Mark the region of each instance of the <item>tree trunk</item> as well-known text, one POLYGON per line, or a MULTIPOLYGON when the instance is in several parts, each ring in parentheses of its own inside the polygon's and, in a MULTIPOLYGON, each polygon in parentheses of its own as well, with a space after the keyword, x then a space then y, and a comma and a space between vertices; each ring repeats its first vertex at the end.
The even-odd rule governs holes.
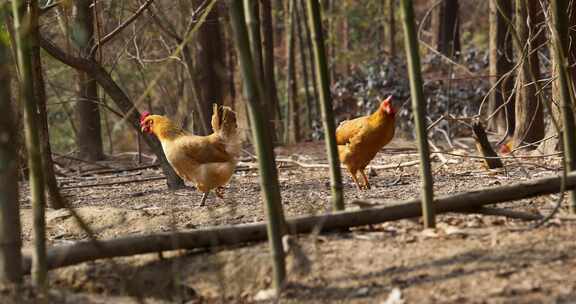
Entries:
MULTIPOLYGON (((217 4, 206 17, 210 21, 202 24, 198 30, 196 44, 197 44, 195 65, 196 81, 196 87, 199 93, 200 104, 202 107, 199 111, 199 115, 202 115, 209 123, 212 113, 212 103, 222 104, 224 95, 223 90, 225 86, 226 73, 225 56, 223 47, 222 34, 220 22, 220 8, 217 4)), ((196 5, 200 5, 205 1, 201 0, 196 0, 196 5)))
POLYGON ((455 57, 459 54, 460 50, 459 22, 458 13, 459 4, 458 0, 443 0, 436 9, 436 16, 434 16, 435 20, 431 23, 435 27, 436 35, 434 42, 438 51, 448 57, 455 57))
POLYGON ((320 109, 320 103, 316 72, 315 68, 314 55, 313 45, 311 37, 311 31, 308 21, 307 23, 308 17, 306 9, 306 0, 301 0, 302 13, 304 20, 304 31, 308 52, 308 56, 310 59, 310 68, 312 84, 314 96, 313 111, 313 117, 319 117, 321 112, 320 109))
MULTIPOLYGON (((262 22, 262 29, 263 65, 264 80, 266 93, 268 100, 265 101, 266 109, 269 114, 269 118, 273 124, 274 130, 278 130, 281 126, 279 122, 280 118, 278 114, 279 103, 276 82, 275 71, 274 48, 274 36, 272 10, 271 0, 261 0, 262 22)), ((279 134, 274 131, 274 137, 278 138, 279 134)))
POLYGON ((286 74, 287 79, 286 88, 286 99, 287 103, 286 120, 286 125, 285 132, 286 136, 285 143, 292 144, 299 142, 300 129, 299 112, 299 107, 297 87, 296 77, 295 60, 295 0, 287 0, 287 6, 288 4, 286 23, 286 39, 287 43, 286 50, 287 67, 286 74))
MULTIPOLYGON (((321 24, 324 23, 322 28, 324 32, 323 37, 329 37, 325 43, 325 53, 326 59, 329 75, 328 74, 329 79, 336 79, 337 75, 336 62, 337 53, 336 48, 336 39, 334 39, 336 36, 336 9, 335 7, 338 2, 334 0, 322 0, 322 8, 330 17, 325 20, 320 20, 321 24)), ((313 30, 311 27, 311 34, 313 30)))
MULTIPOLYGON (((539 151, 545 154, 550 154, 562 149, 562 134, 559 134, 554 125, 551 122, 548 126, 544 137, 546 138, 555 137, 542 142, 539 147, 539 151)), ((549 107, 553 119, 555 119, 561 132, 563 129, 563 124, 561 116, 559 89, 558 88, 558 82, 552 82, 552 100, 543 102, 548 102, 549 107)), ((565 55, 566 59, 568 62, 569 80, 573 96, 576 94, 573 90, 576 89, 576 47, 570 47, 565 55)), ((568 26, 573 29, 576 25, 576 1, 569 1, 567 10, 569 14, 568 17, 568 26)), ((549 39, 550 43, 549 47, 553 65, 552 75, 558 75, 553 40, 549 39)), ((570 41, 576 41, 576 31, 570 30, 568 34, 570 41)))
POLYGON ((286 275, 285 258, 281 237, 285 225, 278 180, 278 174, 275 163, 272 139, 271 133, 266 124, 262 99, 264 95, 262 86, 258 82, 252 60, 253 56, 250 52, 249 40, 241 1, 232 1, 230 8, 231 21, 235 36, 235 41, 244 82, 244 91, 246 95, 253 135, 260 173, 260 183, 264 197, 268 221, 267 230, 272 253, 274 267, 273 286, 278 295, 284 283, 286 275))
POLYGON ((510 137, 514 134, 515 120, 515 114, 514 109, 515 102, 513 88, 513 76, 509 75, 502 79, 501 78, 513 68, 513 53, 512 38, 508 34, 509 27, 508 22, 512 20, 512 3, 508 0, 490 0, 490 10, 489 14, 490 20, 490 31, 489 35, 490 51, 490 82, 491 86, 495 87, 491 93, 488 107, 487 116, 494 115, 488 126, 490 128, 499 132, 504 132, 510 137))
POLYGON ((312 123, 314 118, 312 110, 312 97, 310 93, 310 89, 308 77, 308 66, 306 52, 307 54, 306 42, 303 33, 303 29, 305 29, 305 24, 303 27, 302 24, 307 22, 303 13, 304 7, 299 5, 302 2, 295 0, 294 7, 295 10, 296 32, 298 35, 298 45, 300 58, 301 62, 301 66, 302 84, 304 89, 306 105, 306 113, 307 113, 305 126, 306 130, 303 133, 305 138, 308 138, 311 133, 312 127, 312 123))
MULTIPOLYGON (((257 0, 244 0, 244 7, 247 25, 249 30, 249 35, 251 46, 251 51, 257 74, 258 81, 262 84, 264 91, 262 100, 264 108, 268 110, 274 110, 269 88, 267 87, 272 84, 270 80, 265 78, 262 47, 264 47, 261 36, 260 13, 260 6, 257 0)), ((274 112, 269 112, 270 114, 267 118, 267 125, 270 130, 275 130, 274 117, 275 117, 274 112)), ((275 140, 275 132, 271 132, 273 139, 273 143, 275 140)), ((270 28, 268 35, 272 33, 270 28)), ((271 40, 267 40, 267 42, 271 42, 271 40)), ((269 48, 273 46, 272 45, 267 47, 269 48)), ((270 7, 265 9, 271 9, 270 7)), ((271 22, 269 19, 267 22, 271 22)))
POLYGON ((388 16, 389 16, 388 20, 389 24, 388 23, 389 33, 388 37, 389 39, 389 51, 390 55, 392 58, 396 57, 396 31, 395 10, 395 4, 396 0, 388 0, 389 5, 388 6, 388 16))
POLYGON ((10 52, 7 30, 4 25, 0 23, 0 283, 14 283, 18 284, 22 282, 21 230, 18 195, 18 164, 17 147, 14 143, 18 141, 11 101, 10 52))
POLYGON ((261 35, 260 16, 260 6, 258 0, 244 0, 244 8, 246 19, 246 23, 248 27, 251 48, 251 52, 253 56, 254 67, 257 74, 257 78, 266 90, 265 86, 266 82, 264 79, 263 60, 262 47, 263 47, 261 35))
POLYGON ((316 72, 319 95, 319 100, 324 130, 324 134, 326 147, 330 169, 331 195, 333 210, 344 210, 344 201, 342 185, 342 177, 335 135, 335 126, 329 75, 325 46, 325 42, 323 34, 321 21, 322 19, 319 5, 317 1, 307 1, 307 9, 308 23, 311 30, 311 38, 313 43, 315 68, 316 72))
POLYGON ((520 41, 515 44, 521 43, 521 45, 516 45, 517 60, 522 62, 518 73, 515 110, 516 122, 514 137, 513 142, 515 148, 541 140, 544 136, 543 106, 537 93, 539 87, 537 81, 540 80, 540 73, 537 47, 541 45, 543 37, 543 33, 533 37, 533 33, 537 33, 542 21, 542 12, 539 8, 539 3, 535 1, 525 0, 516 0, 516 5, 515 9, 516 17, 516 29, 520 41), (525 24, 529 21, 528 25, 525 24))
POLYGON ((415 25, 415 19, 411 0, 401 0, 401 8, 404 29, 405 45, 410 83, 412 106, 415 116, 414 118, 420 159, 421 191, 422 205, 424 224, 426 228, 435 228, 435 212, 433 198, 433 180, 431 171, 429 145, 428 146, 426 127, 426 105, 423 92, 423 85, 420 62, 419 47, 415 25))
MULTIPOLYGON (((41 145, 43 169, 47 192, 50 198, 49 203, 53 209, 59 209, 65 207, 65 202, 59 190, 54 170, 47 117, 47 101, 42 66, 40 50, 38 43, 39 28, 37 23, 31 25, 31 37, 32 41, 31 50, 32 75, 33 79, 34 92, 38 107, 36 118, 40 126, 39 135, 41 145)), ((35 17, 33 21, 39 21, 35 17)))
MULTIPOLYGON (((82 71, 77 71, 77 84, 78 100, 77 104, 78 126, 78 136, 77 140, 80 157, 93 161, 104 159, 103 144, 102 140, 98 93, 98 89, 96 81, 86 73, 82 71)), ((75 0, 75 12, 72 36, 73 40, 78 47, 83 57, 87 57, 94 44, 94 25, 93 10, 90 6, 94 2, 90 0, 75 0)), ((89 58, 91 61, 95 58, 89 58)))
POLYGON ((30 0, 30 9, 26 15, 25 4, 18 0, 12 0, 12 11, 14 18, 14 28, 16 39, 18 63, 20 75, 20 97, 24 106, 24 111, 26 146, 28 154, 29 179, 33 214, 33 231, 34 247, 32 271, 32 281, 42 292, 46 292, 47 282, 46 249, 45 212, 44 180, 42 169, 42 160, 36 116, 37 104, 33 90, 33 84, 31 56, 31 25, 38 22, 32 19, 38 18, 38 0, 30 0))
MULTIPOLYGON (((551 5, 554 18, 554 32, 553 39, 556 68, 558 74, 557 83, 558 91, 561 101, 562 119, 564 128, 563 135, 564 151, 566 171, 570 172, 576 169, 576 136, 574 112, 574 93, 573 88, 569 87, 573 84, 568 66, 567 54, 569 54, 570 47, 568 6, 566 1, 553 0, 551 5)), ((569 197, 569 201, 571 212, 576 214, 576 192, 570 190, 569 197)))

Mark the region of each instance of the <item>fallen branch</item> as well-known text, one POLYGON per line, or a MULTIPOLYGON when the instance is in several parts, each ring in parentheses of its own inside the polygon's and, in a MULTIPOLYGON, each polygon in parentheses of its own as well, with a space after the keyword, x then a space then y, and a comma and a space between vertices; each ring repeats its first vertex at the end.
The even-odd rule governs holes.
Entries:
POLYGON ((113 173, 117 173, 142 170, 153 168, 155 169, 160 167, 159 166, 158 164, 150 164, 152 165, 147 165, 135 167, 125 168, 104 169, 98 170, 85 171, 79 176, 99 175, 113 173))
POLYGON ((118 169, 112 167, 101 164, 97 162, 84 160, 82 159, 67 155, 55 153, 53 151, 52 155, 57 157, 58 158, 63 158, 71 160, 88 164, 105 169, 118 169))
POLYGON ((482 207, 480 208, 461 211, 463 213, 478 214, 498 216, 502 216, 510 218, 519 219, 527 221, 531 221, 538 220, 543 218, 543 216, 539 214, 530 213, 497 208, 482 207))
POLYGON ((120 185, 123 184, 136 183, 152 181, 160 180, 164 180, 167 178, 164 176, 159 176, 155 177, 152 177, 139 179, 135 179, 119 181, 112 182, 96 183, 85 184, 75 185, 70 185, 61 187, 60 189, 86 188, 104 186, 120 185))
MULTIPOLYGON (((316 163, 314 164, 306 163, 295 160, 283 158, 280 158, 275 161, 278 163, 291 163, 303 168, 324 168, 328 169, 330 165, 326 164, 316 163)), ((419 160, 409 161, 395 164, 381 165, 371 165, 367 167, 377 170, 393 169, 412 166, 419 164, 419 160)), ((346 166, 341 166, 341 169, 346 169, 346 166)), ((433 156, 432 159, 433 159, 437 156, 433 156)))
MULTIPOLYGON (((188 232, 170 233, 163 233, 148 235, 125 237, 100 242, 98 246, 89 241, 81 241, 71 245, 55 247, 48 250, 47 257, 47 262, 50 269, 58 268, 93 260, 181 249, 188 249, 232 245, 266 240, 266 222, 200 229, 188 232)), ((339 212, 323 215, 298 217, 287 220, 288 231, 292 234, 298 234, 315 232, 340 231, 345 228, 357 226, 361 226, 421 216, 421 203, 419 199, 415 199, 391 206, 339 212)), ((489 189, 480 189, 473 191, 439 198, 434 201, 436 213, 461 212, 487 205, 556 193, 560 190, 560 177, 550 177, 507 186, 502 186, 489 189)), ((570 173, 566 180, 566 190, 576 189, 576 173, 570 173)), ((30 272, 30 256, 25 256, 23 270, 26 274, 30 272)))

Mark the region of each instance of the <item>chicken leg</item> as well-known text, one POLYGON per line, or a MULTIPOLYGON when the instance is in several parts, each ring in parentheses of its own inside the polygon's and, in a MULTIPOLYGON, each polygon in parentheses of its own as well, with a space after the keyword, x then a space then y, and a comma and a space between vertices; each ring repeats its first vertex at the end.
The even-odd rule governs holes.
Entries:
POLYGON ((204 193, 201 200, 200 206, 204 206, 209 193, 209 191, 205 192, 204 193))
POLYGON ((362 188, 357 178, 357 171, 353 172, 351 171, 353 170, 348 169, 349 172, 352 179, 356 185, 358 189, 358 190, 362 190, 362 188))
POLYGON ((369 190, 367 189, 371 189, 371 187, 367 177, 364 171, 364 169, 361 169, 360 172, 364 182, 364 189, 369 190))

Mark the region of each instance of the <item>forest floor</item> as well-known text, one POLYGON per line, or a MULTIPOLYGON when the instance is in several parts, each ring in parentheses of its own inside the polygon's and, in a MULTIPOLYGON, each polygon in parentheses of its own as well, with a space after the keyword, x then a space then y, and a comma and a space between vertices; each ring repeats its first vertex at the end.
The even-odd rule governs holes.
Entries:
MULTIPOLYGON (((449 213, 438 216, 438 229, 423 231, 419 219, 409 219, 353 229, 349 232, 296 237, 309 261, 306 268, 289 258, 289 284, 280 301, 286 303, 559 303, 576 301, 576 222, 565 219, 554 219, 539 229, 530 229, 531 222, 494 216, 449 213)), ((164 253, 164 260, 153 254, 89 262, 52 271, 50 277, 53 301, 60 303, 137 303, 141 298, 146 303, 251 303, 263 298, 271 283, 271 268, 268 243, 263 242, 229 248, 217 248, 207 251, 164 253)), ((104 167, 123 168, 139 166, 127 156, 93 165, 72 162, 61 181, 64 194, 102 239, 111 239, 124 236, 171 231, 172 224, 179 230, 264 221, 257 170, 247 169, 237 173, 227 189, 224 201, 210 196, 205 207, 199 206, 201 195, 192 188, 174 192, 167 190, 164 179, 120 184, 101 184, 162 176, 158 168, 106 173, 104 167)), ((507 184, 558 174, 559 158, 506 160, 506 170, 493 172, 486 170, 481 160, 443 155, 449 162, 444 164, 437 158, 433 165, 435 194, 442 195, 507 184)), ((290 162, 278 162, 284 211, 287 216, 322 214, 329 209, 329 176, 326 168, 305 168, 290 162)), ((344 180, 347 208, 359 208, 350 203, 354 198, 383 203, 415 198, 419 195, 420 183, 418 165, 375 171, 370 178, 373 188, 367 191, 358 192, 346 174, 344 180)), ((48 241, 51 247, 88 239, 68 213, 49 209, 47 213, 48 241)), ((326 163, 323 143, 309 143, 277 149, 278 158, 295 160, 309 164, 326 163)), ((377 156, 372 165, 397 164, 418 159, 413 143, 396 139, 377 156)), ((503 208, 543 214, 550 212, 557 196, 553 195, 498 205, 503 208)), ((31 245, 31 215, 27 185, 21 185, 21 197, 24 241, 27 253, 31 245)), ((454 153, 475 154, 473 150, 462 149, 454 153)))

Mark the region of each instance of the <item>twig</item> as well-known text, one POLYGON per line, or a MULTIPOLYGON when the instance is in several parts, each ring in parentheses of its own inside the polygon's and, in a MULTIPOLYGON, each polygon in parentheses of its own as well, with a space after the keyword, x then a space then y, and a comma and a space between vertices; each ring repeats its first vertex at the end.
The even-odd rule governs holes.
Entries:
POLYGON ((159 165, 155 164, 151 164, 153 165, 147 165, 135 167, 127 168, 110 169, 98 170, 87 171, 83 172, 80 176, 86 176, 90 175, 114 173, 125 172, 133 171, 142 170, 153 168, 159 168, 159 165))
POLYGON ((471 155, 465 155, 447 152, 441 151, 437 152, 431 152, 434 154, 443 154, 460 157, 466 158, 483 159, 506 159, 527 158, 543 158, 555 156, 559 156, 563 155, 563 152, 559 152, 555 153, 540 155, 536 155, 514 156, 507 156, 491 157, 487 157, 471 155))
POLYGON ((147 182, 150 181, 163 180, 167 178, 164 176, 158 176, 156 177, 145 178, 139 179, 127 180, 112 182, 99 183, 95 183, 79 185, 73 185, 61 187, 60 189, 64 190, 65 189, 69 189, 86 188, 104 186, 119 185, 133 183, 147 182))
POLYGON ((59 158, 64 158, 68 159, 85 163, 89 164, 103 168, 108 169, 115 169, 115 168, 108 166, 100 164, 96 162, 89 161, 74 157, 67 155, 60 154, 56 153, 53 152, 52 154, 59 158))
MULTIPOLYGON (((442 163, 442 165, 446 165, 448 163, 448 159, 441 154, 437 154, 438 157, 442 163)), ((435 152, 440 152, 440 150, 433 142, 429 140, 428 142, 430 146, 434 151, 435 152)))
MULTIPOLYGON (((372 165, 367 167, 377 170, 395 169, 397 168, 413 166, 419 164, 419 160, 414 160, 412 161, 404 162, 396 164, 380 165, 372 165)), ((279 158, 275 161, 278 162, 291 163, 303 168, 329 168, 329 164, 310 164, 290 159, 279 158)), ((341 166, 342 169, 345 169, 347 167, 341 166)))
POLYGON ((91 58, 99 47, 100 47, 110 40, 117 34, 131 23, 144 12, 144 10, 154 1, 152 0, 147 0, 144 4, 140 6, 136 12, 129 18, 117 27, 111 32, 106 35, 93 46, 90 52, 90 56, 91 58))

